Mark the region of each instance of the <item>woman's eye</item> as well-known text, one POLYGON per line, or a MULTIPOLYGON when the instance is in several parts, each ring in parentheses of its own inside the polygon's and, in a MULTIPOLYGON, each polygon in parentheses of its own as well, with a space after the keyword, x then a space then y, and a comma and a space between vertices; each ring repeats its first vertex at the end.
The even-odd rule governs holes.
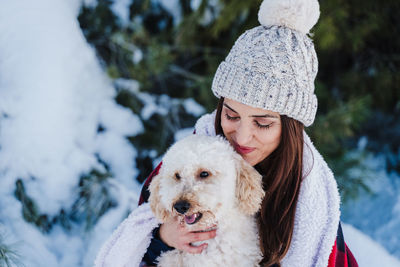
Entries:
POLYGON ((204 171, 200 173, 200 178, 207 178, 209 175, 210 174, 206 171, 204 171))
POLYGON ((178 174, 180 173, 175 173, 175 178, 178 180, 182 179, 180 178, 182 177, 178 174))
POLYGON ((240 117, 235 117, 229 116, 227 113, 225 114, 227 119, 230 120, 236 120, 240 117))
POLYGON ((272 124, 273 123, 265 124, 261 124, 257 121, 255 121, 256 126, 260 128, 261 129, 269 129, 272 124))

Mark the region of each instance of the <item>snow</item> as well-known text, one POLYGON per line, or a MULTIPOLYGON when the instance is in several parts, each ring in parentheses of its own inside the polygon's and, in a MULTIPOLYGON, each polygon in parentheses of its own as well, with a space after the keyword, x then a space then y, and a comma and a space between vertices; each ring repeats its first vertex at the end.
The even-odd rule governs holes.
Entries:
POLYGON ((199 8, 202 1, 200 0, 192 0, 191 2, 190 0, 190 5, 192 10, 197 10, 199 8))
MULTIPOLYGON (((93 50, 84 38, 76 17, 81 3, 95 5, 96 0, 42 0, 36 1, 24 0, 0 1, 0 201, 0 236, 20 255, 23 264, 34 267, 59 266, 92 266, 93 260, 100 247, 116 227, 136 205, 140 186, 133 179, 138 172, 135 165, 136 149, 128 142, 127 137, 141 134, 144 130, 140 117, 115 102, 114 98, 116 93, 105 73, 101 68, 93 50), (14 195, 17 179, 23 181, 27 195, 34 200, 41 214, 47 214, 50 218, 71 207, 78 197, 78 184, 81 176, 87 174, 94 169, 104 173, 105 167, 99 163, 98 158, 106 163, 112 175, 105 185, 119 204, 105 213, 90 231, 85 231, 75 224, 69 232, 56 223, 49 233, 42 233, 35 225, 26 222, 22 215, 22 205, 14 195)), ((372 199, 365 197, 355 204, 360 209, 352 210, 353 216, 345 215, 346 221, 371 234, 373 240, 350 225, 343 225, 345 238, 361 266, 400 266, 398 260, 387 251, 399 257, 400 199, 398 179, 382 173, 387 179, 372 184, 378 195, 372 204, 366 205, 372 199), (374 240, 386 244, 384 248, 374 240), (383 218, 387 223, 381 225, 383 218)), ((164 95, 157 97, 139 91, 138 81, 119 79, 113 82, 137 95, 145 105, 140 116, 144 120, 156 113, 166 116, 171 106, 182 104, 186 111, 194 116, 199 116, 206 111, 192 99, 177 100, 164 95)), ((128 0, 114 1, 113 10, 126 23, 128 0)), ((163 0, 163 5, 174 12, 175 24, 181 18, 177 8, 178 2, 163 0)), ((175 140, 193 133, 193 127, 176 131, 175 140)), ((134 60, 139 61, 142 56, 136 55, 134 60)), ((154 164, 160 162, 159 158, 154 160, 154 164)), ((199 2, 193 1, 195 7, 199 2)))
POLYGON ((134 49, 132 57, 132 60, 134 64, 138 64, 143 58, 143 53, 139 48, 135 48, 137 49, 134 49))
POLYGON ((132 0, 115 0, 112 5, 111 7, 113 12, 119 19, 122 24, 123 25, 127 25, 129 22, 129 7, 132 2, 132 0))
POLYGON ((183 104, 185 109, 188 114, 191 114, 196 117, 200 117, 202 115, 206 112, 204 107, 199 104, 192 98, 189 98, 185 100, 184 99, 183 104))
POLYGON ((367 180, 367 184, 372 191, 372 194, 362 192, 358 199, 349 201, 342 206, 342 216, 343 220, 359 229, 384 247, 390 253, 400 259, 400 235, 394 233, 398 233, 400 228, 400 214, 399 210, 400 202, 400 177, 394 173, 386 173, 386 159, 381 155, 367 157, 363 164, 370 167, 374 174, 372 178, 367 180))
MULTIPOLYGON (((358 230, 352 226, 347 224, 342 224, 343 234, 346 242, 357 261, 360 267, 367 267, 371 266, 400 267, 400 261, 396 258, 388 253, 382 246, 375 242, 369 237, 358 230)), ((395 233, 392 234, 396 235, 395 233)))
POLYGON ((182 19, 182 16, 179 3, 179 0, 159 0, 160 4, 171 14, 173 18, 173 23, 178 26, 182 19))
POLYGON ((96 5, 98 2, 98 0, 83 0, 83 4, 86 6, 91 7, 97 6, 96 5))
MULTIPOLYGON (((200 20, 200 24, 205 27, 209 26, 212 22, 214 22, 221 12, 221 2, 216 0, 209 0, 208 2, 202 18, 200 20)), ((192 10, 197 11, 197 10, 200 6, 202 1, 200 0, 192 0, 191 2, 191 6, 192 10)))
POLYGON ((36 189, 30 192, 44 212, 54 214, 63 205, 67 205, 74 187, 80 174, 96 166, 96 162, 90 150, 82 150, 78 145, 83 138, 91 139, 95 134, 97 122, 91 118, 96 115, 96 102, 103 102, 113 94, 108 90, 101 94, 95 94, 96 86, 91 84, 90 75, 85 73, 86 63, 93 54, 82 53, 79 61, 67 61, 74 58, 77 44, 73 41, 80 37, 83 42, 81 34, 77 36, 79 27, 76 21, 68 19, 72 14, 54 1, 42 1, 41 4, 25 3, 24 7, 19 6, 25 1, 13 1, 1 9, 0 31, 4 34, 0 44, 1 63, 0 72, 4 74, 0 99, 1 112, 8 115, 1 122, 0 139, 2 143, 0 170, 7 169, 9 179, 20 177, 29 182, 37 179, 36 189), (92 97, 93 105, 85 103, 88 96, 92 97), (76 86, 77 80, 81 79, 80 87, 76 86), (64 16, 56 17, 62 11, 64 16), (66 28, 61 33, 58 28, 66 28), (81 98, 74 97, 82 94, 81 98), (49 203, 48 199, 54 199, 49 203))
POLYGON ((181 104, 187 113, 192 115, 195 117, 199 117, 205 113, 205 108, 198 104, 194 99, 190 98, 183 100, 178 99, 174 99, 164 94, 158 96, 147 93, 142 92, 138 92, 138 87, 131 83, 127 80, 122 79, 118 79, 118 85, 122 87, 127 89, 132 92, 141 100, 144 105, 141 111, 140 115, 143 120, 147 120, 151 118, 154 114, 158 114, 162 116, 166 116, 171 110, 174 106, 176 107, 181 104))
POLYGON ((142 93, 138 95, 140 99, 145 105, 141 112, 141 117, 145 120, 149 120, 152 115, 156 113, 164 116, 168 114, 168 110, 167 107, 159 106, 157 103, 156 97, 146 93, 142 93))
MULTIPOLYGON (((200 20, 200 24, 205 27, 211 24, 216 18, 220 13, 221 9, 219 0, 207 0, 207 5, 203 15, 200 20)), ((173 18, 173 22, 175 26, 180 24, 182 21, 182 14, 179 2, 179 0, 158 0, 159 3, 171 14, 173 18)), ((197 11, 199 8, 202 2, 201 0, 190 0, 190 6, 193 11, 197 11)))
POLYGON ((114 80, 114 83, 117 88, 122 88, 125 90, 127 90, 133 94, 137 94, 139 91, 140 86, 139 82, 135 80, 131 80, 122 78, 118 78, 114 80))
POLYGON ((175 133, 174 138, 174 139, 176 142, 188 136, 193 134, 194 130, 194 127, 188 127, 190 128, 185 128, 180 130, 175 133))
POLYGON ((101 218, 110 222, 97 225, 92 232, 98 232, 97 227, 102 227, 102 241, 113 230, 137 201, 137 192, 140 185, 135 182, 134 178, 137 173, 135 165, 136 150, 131 146, 126 137, 138 134, 143 131, 143 126, 137 115, 117 104, 114 99, 116 93, 105 73, 101 68, 93 50, 87 43, 81 31, 76 17, 77 1, 47 0, 36 1, 24 0, 0 1, 0 193, 1 197, 0 216, 1 228, 5 228, 6 235, 9 242, 18 244, 16 248, 26 266, 80 266, 84 261, 88 267, 101 243, 99 239, 93 238, 79 230, 68 232, 55 226, 49 234, 43 234, 33 224, 29 224, 23 219, 21 203, 14 196, 15 184, 18 179, 22 180, 28 196, 34 200, 40 214, 47 214, 50 218, 58 214, 60 210, 70 208, 79 195, 77 189, 80 177, 94 169, 104 172, 104 167, 98 162, 97 157, 107 162, 114 177, 114 195, 118 196, 119 204, 110 214, 114 214, 115 219, 106 214, 101 218), (98 126, 104 127, 104 131, 97 133, 98 126), (84 249, 88 247, 92 248, 88 254, 84 249))

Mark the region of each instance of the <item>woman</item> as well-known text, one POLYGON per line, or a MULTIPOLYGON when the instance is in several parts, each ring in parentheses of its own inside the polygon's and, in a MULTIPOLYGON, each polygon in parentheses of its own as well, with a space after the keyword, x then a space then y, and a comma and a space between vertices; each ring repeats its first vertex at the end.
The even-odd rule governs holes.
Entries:
MULTIPOLYGON (((305 126, 311 125, 314 120, 317 108, 317 99, 314 93, 314 82, 317 72, 317 59, 312 40, 306 35, 319 18, 319 6, 317 0, 265 0, 262 4, 259 13, 259 20, 262 25, 247 31, 239 37, 226 59, 220 65, 213 80, 212 91, 220 99, 216 112, 202 117, 196 124, 196 134, 213 135, 217 134, 225 136, 235 150, 263 176, 263 184, 266 195, 257 218, 259 229, 260 246, 263 253, 262 266, 358 266, 344 242, 339 222, 339 196, 336 183, 330 170, 303 130, 305 126)), ((113 266, 137 265, 141 261, 147 264, 154 264, 157 258, 164 250, 177 249, 193 253, 201 253, 207 247, 206 243, 197 247, 190 245, 194 242, 207 240, 216 236, 216 230, 200 229, 189 233, 176 219, 159 226, 144 204, 148 198, 148 186, 152 178, 158 171, 160 164, 147 180, 142 191, 140 202, 141 206, 121 225, 102 249, 97 260, 97 266, 107 266, 107 262, 113 266), (144 236, 139 238, 139 233, 144 236)))

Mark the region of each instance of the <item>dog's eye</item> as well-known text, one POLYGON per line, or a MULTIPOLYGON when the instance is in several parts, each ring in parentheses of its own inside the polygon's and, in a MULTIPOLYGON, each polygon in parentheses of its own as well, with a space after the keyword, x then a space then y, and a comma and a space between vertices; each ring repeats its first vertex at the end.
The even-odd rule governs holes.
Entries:
POLYGON ((178 180, 182 179, 181 178, 181 176, 177 173, 175 173, 175 178, 178 180))
POLYGON ((207 178, 209 175, 210 174, 206 171, 204 171, 200 173, 200 177, 203 178, 207 178))

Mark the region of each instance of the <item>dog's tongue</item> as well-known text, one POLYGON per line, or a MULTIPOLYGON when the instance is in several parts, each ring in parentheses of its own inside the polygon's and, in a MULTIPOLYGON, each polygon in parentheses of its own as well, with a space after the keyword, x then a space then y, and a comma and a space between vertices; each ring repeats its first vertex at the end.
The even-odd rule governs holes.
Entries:
POLYGON ((188 224, 192 224, 194 223, 196 219, 198 214, 196 212, 195 214, 189 215, 185 215, 185 222, 188 224))

